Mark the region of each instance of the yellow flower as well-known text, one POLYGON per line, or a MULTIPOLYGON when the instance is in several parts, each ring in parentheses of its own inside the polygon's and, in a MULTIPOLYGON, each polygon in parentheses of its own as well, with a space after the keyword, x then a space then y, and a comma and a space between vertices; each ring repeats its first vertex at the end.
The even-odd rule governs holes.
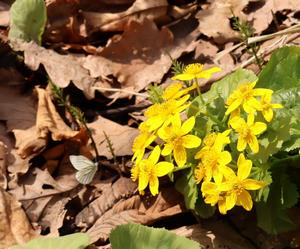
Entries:
POLYGON ((226 173, 224 173, 226 181, 225 181, 218 186, 218 190, 226 192, 225 198, 226 200, 226 210, 232 209, 235 205, 242 206, 245 210, 250 211, 252 208, 253 204, 251 196, 247 190, 257 190, 265 186, 264 182, 248 178, 250 174, 252 166, 252 161, 245 159, 244 155, 240 153, 237 164, 238 168, 236 176, 233 169, 227 168, 226 173))
POLYGON ((169 173, 173 170, 174 166, 172 163, 168 162, 158 162, 160 155, 161 151, 158 145, 153 149, 153 150, 148 158, 142 160, 138 163, 136 165, 133 169, 132 175, 132 179, 137 179, 138 177, 138 189, 140 193, 144 193, 143 192, 149 184, 149 188, 152 195, 154 196, 158 194, 159 181, 158 178, 168 174, 169 173))
POLYGON ((203 182, 201 186, 201 191, 204 198, 204 202, 207 204, 211 204, 209 205, 214 206, 217 204, 218 204, 218 208, 220 213, 222 214, 226 214, 227 213, 226 204, 226 199, 225 197, 226 193, 220 191, 217 184, 213 182, 203 182))
POLYGON ((167 100, 173 99, 175 100, 181 97, 186 94, 190 91, 196 88, 196 84, 194 84, 190 87, 183 89, 182 90, 183 86, 182 83, 176 83, 169 85, 164 91, 162 96, 165 101, 169 101, 167 100))
POLYGON ((225 145, 230 143, 229 135, 231 131, 231 129, 228 129, 221 133, 211 133, 207 135, 206 136, 203 140, 204 147, 199 151, 196 153, 195 158, 196 159, 198 159, 202 157, 202 154, 209 150, 213 147, 216 147, 218 151, 219 150, 222 150, 225 145))
POLYGON ((272 95, 270 94, 266 94, 262 96, 261 101, 261 110, 262 114, 267 122, 270 122, 273 118, 273 108, 282 108, 284 107, 280 104, 276 104, 272 103, 271 102, 272 95))
POLYGON ((158 136, 166 142, 162 151, 162 155, 166 156, 173 152, 174 158, 178 166, 181 167, 186 163, 187 157, 185 148, 195 148, 201 145, 201 139, 194 135, 187 135, 193 128, 195 124, 195 117, 193 116, 187 120, 181 125, 180 115, 176 114, 173 118, 170 126, 166 127, 162 127, 162 128, 158 130, 158 136))
POLYGON ((228 108, 225 114, 226 115, 230 114, 232 112, 238 108, 238 107, 243 106, 243 109, 248 113, 253 113, 257 110, 260 110, 261 106, 259 101, 254 97, 257 96, 261 96, 265 94, 272 94, 272 90, 268 89, 260 88, 254 89, 256 82, 251 82, 253 83, 247 83, 239 85, 237 89, 229 96, 226 102, 227 108, 228 108))
POLYGON ((171 99, 167 101, 162 103, 158 103, 151 106, 145 111, 145 115, 148 119, 144 122, 149 126, 149 131, 153 131, 157 129, 163 125, 169 125, 174 115, 179 113, 186 109, 189 105, 189 103, 186 104, 186 103, 190 96, 186 95, 181 98, 177 100, 171 99))
POLYGON ((135 160, 136 160, 136 162, 140 161, 143 157, 145 152, 145 150, 156 138, 156 136, 151 133, 147 132, 142 132, 135 138, 132 146, 132 150, 134 153, 133 158, 132 156, 132 161, 135 160))
POLYGON ((207 79, 211 78, 212 74, 213 74, 222 70, 218 67, 213 67, 209 69, 205 70, 203 70, 203 64, 197 63, 193 63, 195 64, 190 64, 185 67, 183 73, 181 74, 176 75, 171 79, 176 80, 181 80, 183 81, 190 80, 198 78, 203 78, 207 79))
POLYGON ((197 153, 195 157, 197 159, 201 159, 201 161, 198 165, 195 171, 196 175, 195 174, 196 182, 198 183, 202 181, 204 179, 205 181, 209 181, 213 178, 216 182, 221 182, 223 178, 223 169, 228 167, 226 165, 230 163, 232 159, 231 155, 228 151, 224 151, 219 147, 214 147, 214 146, 209 149, 207 149, 200 151, 203 153, 197 153))
POLYGON ((267 129, 267 125, 265 123, 261 122, 255 122, 254 124, 254 115, 248 115, 247 122, 247 124, 243 118, 237 117, 233 118, 230 123, 231 127, 237 132, 238 132, 238 138, 237 149, 238 151, 242 151, 246 149, 247 143, 249 146, 253 153, 257 153, 259 150, 259 145, 256 136, 262 133, 267 129))

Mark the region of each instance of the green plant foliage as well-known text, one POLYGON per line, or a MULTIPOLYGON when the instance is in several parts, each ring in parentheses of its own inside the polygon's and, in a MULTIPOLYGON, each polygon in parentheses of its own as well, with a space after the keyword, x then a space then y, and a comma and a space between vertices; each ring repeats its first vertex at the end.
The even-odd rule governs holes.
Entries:
POLYGON ((256 209, 257 213, 258 226, 267 232, 272 234, 276 234, 290 230, 294 228, 294 224, 290 219, 287 214, 287 209, 293 206, 297 203, 299 196, 297 191, 297 187, 294 183, 290 181, 288 175, 282 170, 278 170, 273 172, 272 176, 273 178, 273 182, 270 186, 270 191, 267 202, 263 202, 257 203, 256 209))
POLYGON ((177 180, 175 186, 176 190, 182 194, 183 194, 185 202, 186 208, 194 210, 195 208, 196 202, 199 195, 198 190, 193 173, 193 171, 190 167, 190 169, 186 169, 184 174, 177 180))
POLYGON ((261 72, 259 76, 259 81, 258 79, 257 87, 265 87, 275 90, 273 91, 284 89, 288 89, 300 85, 300 47, 292 46, 284 47, 279 49, 273 53, 270 60, 261 72))
POLYGON ((21 39, 28 42, 33 40, 39 44, 41 44, 41 40, 47 19, 46 6, 44 0, 16 0, 11 7, 10 12, 10 25, 9 38, 21 39))
POLYGON ((45 238, 47 237, 33 239, 24 246, 20 246, 18 245, 10 247, 10 249, 83 249, 87 247, 90 244, 88 235, 83 233, 74 233, 74 234, 53 238, 45 238))
POLYGON ((120 225, 110 233, 110 241, 113 249, 168 249, 200 249, 199 244, 194 241, 188 239, 184 237, 178 236, 170 232, 165 229, 157 228, 152 228, 137 224, 128 224, 124 225, 120 225))

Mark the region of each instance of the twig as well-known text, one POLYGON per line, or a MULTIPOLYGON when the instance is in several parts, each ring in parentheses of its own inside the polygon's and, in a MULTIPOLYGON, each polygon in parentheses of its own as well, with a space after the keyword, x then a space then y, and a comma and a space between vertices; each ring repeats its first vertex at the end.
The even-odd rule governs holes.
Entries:
POLYGON ((112 92, 122 92, 127 93, 133 95, 139 96, 147 98, 148 96, 148 94, 139 93, 134 91, 124 89, 114 88, 98 87, 92 87, 92 89, 97 90, 101 92, 101 91, 112 92))

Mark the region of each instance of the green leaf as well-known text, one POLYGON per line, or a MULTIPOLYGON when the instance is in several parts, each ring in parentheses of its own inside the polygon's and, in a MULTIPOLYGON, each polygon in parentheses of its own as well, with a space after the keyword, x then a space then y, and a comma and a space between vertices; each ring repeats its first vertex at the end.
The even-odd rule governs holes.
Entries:
POLYGON ((199 197, 196 202, 195 209, 195 213, 201 217, 202 218, 208 218, 214 215, 216 208, 215 206, 212 206, 205 203, 202 197, 203 196, 199 196, 199 197))
POLYGON ((272 173, 273 181, 270 187, 270 191, 269 196, 267 202, 261 202, 257 203, 256 208, 257 213, 258 225, 260 227, 267 232, 272 234, 276 234, 287 231, 293 228, 294 226, 293 222, 289 218, 287 214, 286 209, 291 207, 295 205, 298 201, 299 195, 297 191, 297 186, 292 182, 290 180, 287 174, 282 170, 277 170, 272 173))
POLYGON ((176 181, 175 187, 179 193, 183 194, 185 202, 186 208, 189 209, 195 210, 195 207, 198 196, 199 196, 197 184, 196 184, 192 168, 183 171, 183 175, 176 181))
POLYGON ((41 44, 41 39, 45 26, 47 19, 46 6, 44 0, 16 0, 11 7, 10 12, 10 24, 9 39, 21 39, 25 41, 29 41, 33 40, 39 44, 41 44))
POLYGON ((286 89, 298 86, 300 86, 300 47, 292 46, 287 47, 283 47, 277 50, 273 53, 269 62, 264 68, 259 75, 259 79, 256 86, 257 87, 269 88, 275 91, 282 89, 286 89))
POLYGON ((110 237, 110 241, 113 249, 150 249, 167 249, 171 248, 178 249, 187 249, 185 248, 194 249, 200 249, 199 244, 194 241, 188 239, 184 237, 179 236, 164 229, 158 228, 152 228, 137 224, 127 224, 119 226, 111 232, 110 237))
POLYGON ((50 238, 43 237, 41 238, 37 238, 30 241, 24 246, 20 246, 18 245, 10 247, 10 249, 83 249, 87 247, 90 244, 88 235, 83 233, 74 233, 74 234, 63 236, 62 237, 50 238))
POLYGON ((217 98, 219 96, 221 96, 226 102, 226 100, 232 92, 236 89, 238 85, 245 83, 256 81, 257 79, 256 75, 251 71, 244 69, 239 69, 234 72, 228 75, 222 79, 216 82, 211 86, 210 90, 205 93, 202 95, 205 101, 210 101, 217 98))

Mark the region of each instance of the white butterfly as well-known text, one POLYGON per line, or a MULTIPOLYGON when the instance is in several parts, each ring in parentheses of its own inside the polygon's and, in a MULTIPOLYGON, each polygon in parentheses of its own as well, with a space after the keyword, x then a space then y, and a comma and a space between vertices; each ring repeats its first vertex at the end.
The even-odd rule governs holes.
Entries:
POLYGON ((92 181, 97 170, 97 164, 96 164, 87 158, 81 155, 70 155, 69 158, 71 163, 76 170, 78 170, 75 176, 79 183, 84 184, 88 184, 92 181))

